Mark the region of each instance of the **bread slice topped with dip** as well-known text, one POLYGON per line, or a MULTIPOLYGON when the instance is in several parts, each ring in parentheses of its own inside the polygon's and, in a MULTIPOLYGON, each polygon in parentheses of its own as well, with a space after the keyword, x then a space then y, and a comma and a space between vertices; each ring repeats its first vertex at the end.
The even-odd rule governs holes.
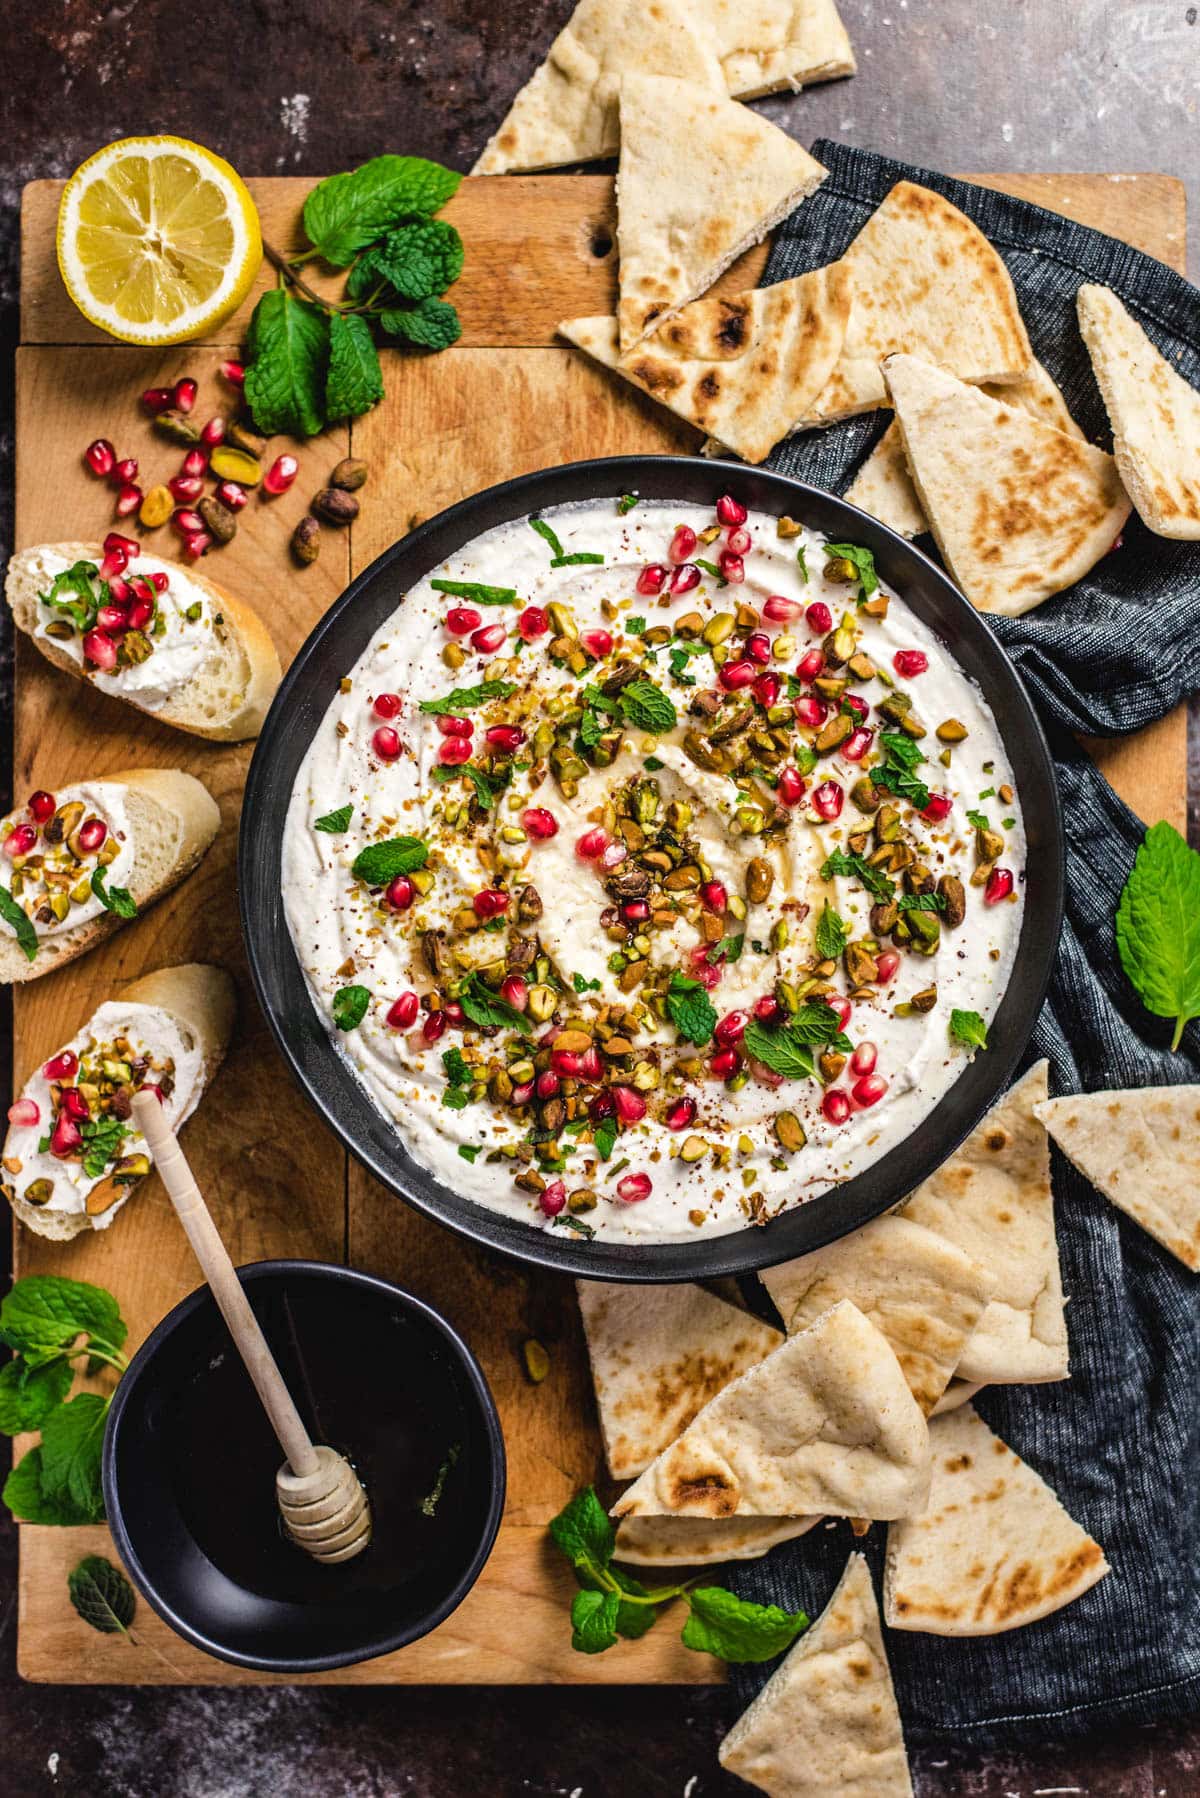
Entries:
POLYGON ((68 542, 31 547, 12 556, 5 591, 15 621, 54 666, 178 728, 209 739, 236 741, 256 737, 281 678, 279 658, 258 613, 194 569, 145 553, 124 567, 99 544, 68 542))
POLYGON ((11 1109, 2 1160, 3 1189, 18 1219, 43 1236, 65 1241, 90 1229, 105 1229, 151 1170, 151 1155, 131 1116, 131 1097, 144 1086, 158 1090, 169 1123, 175 1131, 192 1115, 226 1053, 235 1019, 234 981, 222 968, 193 962, 161 969, 130 984, 119 997, 101 1004, 79 1031, 32 1073, 11 1109))
POLYGON ((198 863, 216 836, 221 814, 201 781, 180 770, 144 768, 61 784, 54 793, 39 789, 0 822, 0 984, 14 984, 36 979, 87 952, 184 879, 198 863))

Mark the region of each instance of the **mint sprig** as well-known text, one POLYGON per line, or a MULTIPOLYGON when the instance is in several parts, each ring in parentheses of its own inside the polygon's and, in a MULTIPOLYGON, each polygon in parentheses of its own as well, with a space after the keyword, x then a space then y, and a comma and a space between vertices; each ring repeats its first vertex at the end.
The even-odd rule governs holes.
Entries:
POLYGON ((1200 1014, 1200 855, 1190 848, 1174 827, 1164 821, 1149 827, 1119 900, 1115 924, 1117 947, 1124 971, 1148 1012, 1175 1021, 1171 1049, 1178 1050, 1186 1024, 1200 1014))
POLYGON ((852 564, 857 573, 859 581, 859 600, 863 602, 877 590, 879 584, 872 552, 864 547, 848 544, 827 544, 823 548, 829 560, 843 560, 852 564))
POLYGON ((401 836, 368 845, 359 852, 352 865, 352 875, 371 887, 384 886, 399 876, 406 875, 423 868, 428 858, 428 846, 421 838, 401 836))
POLYGON ((121 1634, 129 1638, 131 1625, 136 1613, 136 1594, 125 1576, 110 1560, 98 1555, 84 1556, 68 1575, 68 1592, 72 1605, 84 1622, 102 1634, 121 1634))
POLYGON ((38 938, 35 925, 15 899, 7 887, 0 885, 0 916, 13 930, 20 948, 28 961, 32 962, 36 956, 38 948, 38 938))
POLYGON ((706 989, 700 981, 673 971, 671 975, 665 1002, 669 1018, 683 1040, 702 1046, 711 1039, 717 1020, 717 1014, 706 989))
POLYGON ((332 1006, 333 1022, 338 1030, 346 1032, 358 1027, 367 1013, 372 998, 368 988, 359 984, 352 984, 338 990, 333 999, 332 1006))
POLYGON ((107 866, 99 866, 93 871, 90 881, 90 886, 93 893, 99 899, 106 910, 127 921, 138 916, 138 907, 130 892, 122 887, 107 887, 107 866))
POLYGON ((494 700, 500 700, 508 697, 517 690, 516 683, 496 679, 484 681, 474 686, 455 689, 437 699, 419 702, 419 712, 428 715, 452 715, 477 708, 494 700))

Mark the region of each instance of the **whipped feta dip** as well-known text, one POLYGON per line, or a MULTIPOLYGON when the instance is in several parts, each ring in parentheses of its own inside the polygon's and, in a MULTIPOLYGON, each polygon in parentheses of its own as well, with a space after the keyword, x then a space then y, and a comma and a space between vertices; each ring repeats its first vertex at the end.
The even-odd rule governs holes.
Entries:
POLYGON ((953 1084, 1001 1002, 1020 937, 1025 842, 1015 778, 988 703, 938 639, 875 575, 868 554, 771 515, 666 503, 602 501, 504 525, 481 536, 411 589, 345 677, 301 765, 286 818, 282 887, 288 925, 315 1004, 340 1051, 414 1158, 449 1189, 532 1226, 650 1244, 728 1232, 768 1219, 855 1176, 907 1137, 953 1084))
MULTIPOLYGON (((122 785, 97 780, 72 783, 54 793, 36 792, 26 804, 0 820, 0 886, 29 921, 38 938, 48 938, 94 920, 107 908, 92 882, 98 869, 105 869, 103 887, 122 888, 131 871, 136 854, 122 785)), ((11 933, 19 920, 14 916, 3 919, 2 928, 11 933)))

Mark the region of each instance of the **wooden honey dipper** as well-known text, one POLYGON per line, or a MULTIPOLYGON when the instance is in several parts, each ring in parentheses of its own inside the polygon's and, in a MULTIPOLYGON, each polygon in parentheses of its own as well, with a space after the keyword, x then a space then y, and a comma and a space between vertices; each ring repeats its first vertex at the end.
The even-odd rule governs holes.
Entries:
POLYGON ((327 1565, 350 1560, 370 1544, 372 1524, 369 1498, 347 1459, 332 1448, 313 1444, 297 1410, 176 1137, 155 1094, 143 1090, 132 1097, 132 1114, 150 1149, 157 1169, 287 1460, 276 1475, 276 1495, 289 1538, 309 1554, 327 1565))

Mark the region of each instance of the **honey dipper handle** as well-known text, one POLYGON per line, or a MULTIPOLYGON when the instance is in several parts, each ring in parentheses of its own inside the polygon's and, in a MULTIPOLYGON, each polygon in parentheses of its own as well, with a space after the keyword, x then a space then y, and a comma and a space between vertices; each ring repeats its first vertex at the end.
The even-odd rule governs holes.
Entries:
POLYGON ((148 1143, 156 1167, 293 1473, 302 1478, 316 1473, 319 1465, 317 1454, 285 1384, 274 1357, 238 1279, 231 1260, 158 1099, 149 1091, 136 1092, 132 1101, 133 1118, 148 1143))

